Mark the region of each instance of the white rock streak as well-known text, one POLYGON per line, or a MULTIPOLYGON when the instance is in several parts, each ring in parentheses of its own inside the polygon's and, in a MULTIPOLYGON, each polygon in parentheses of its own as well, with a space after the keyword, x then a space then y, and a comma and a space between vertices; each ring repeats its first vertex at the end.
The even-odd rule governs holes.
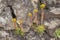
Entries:
POLYGON ((44 22, 44 25, 48 26, 48 29, 53 29, 59 25, 60 25, 60 20, 56 19, 54 20, 53 20, 49 22, 44 22))

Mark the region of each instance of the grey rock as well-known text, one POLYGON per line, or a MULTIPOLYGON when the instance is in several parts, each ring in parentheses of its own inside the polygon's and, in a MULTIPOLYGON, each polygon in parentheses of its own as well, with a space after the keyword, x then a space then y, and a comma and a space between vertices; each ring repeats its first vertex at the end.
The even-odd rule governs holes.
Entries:
POLYGON ((52 8, 50 12, 51 12, 55 14, 60 14, 60 8, 52 8))
POLYGON ((48 22, 43 23, 47 26, 48 26, 48 29, 53 29, 60 25, 60 19, 53 19, 55 20, 50 20, 52 21, 48 22))
MULTIPOLYGON (((44 21, 44 25, 48 28, 47 30, 48 32, 48 34, 47 34, 44 33, 44 35, 40 35, 35 32, 32 30, 31 30, 29 25, 28 25, 30 22, 30 20, 27 15, 29 11, 30 12, 32 13, 32 10, 35 8, 37 8, 37 6, 38 0, 0 0, 0 26, 4 27, 4 30, 7 30, 5 31, 0 31, 0 36, 5 37, 3 38, 2 40, 4 40, 4 39, 5 38, 6 40, 5 36, 6 38, 6 35, 11 36, 7 38, 11 39, 9 40, 55 40, 55 38, 48 37, 50 36, 48 35, 49 33, 51 36, 55 36, 53 34, 55 30, 55 28, 57 28, 60 24, 60 19, 56 18, 55 19, 54 13, 55 15, 60 14, 60 8, 55 8, 57 2, 60 2, 55 0, 54 0, 47 0, 48 4, 54 6, 52 7, 49 7, 51 11, 48 12, 47 10, 47 13, 49 17, 50 18, 46 17, 46 19, 49 19, 44 21), (23 19, 23 24, 24 32, 28 33, 23 37, 19 36, 21 35, 16 35, 13 33, 14 31, 10 33, 10 32, 7 33, 6 31, 13 30, 15 29, 13 26, 12 18, 11 13, 11 11, 9 7, 6 6, 8 5, 12 5, 12 7, 16 16, 17 16, 17 21, 21 19, 23 19), (52 3, 52 1, 54 2, 54 5, 52 3), (35 1, 35 2, 34 3, 34 1, 35 1), (50 13, 49 14, 49 12, 50 12, 50 13), (52 16, 52 14, 53 14, 53 15, 52 16), (52 17, 53 17, 53 18, 52 19, 52 17), (27 39, 25 39, 25 38, 26 38, 27 39), (34 7, 34 8, 33 8, 33 7, 34 7)), ((39 16, 41 15, 37 16, 40 18, 39 16)), ((46 14, 45 16, 47 16, 46 14)), ((0 38, 0 40, 2 39, 0 38)), ((40 13, 40 12, 39 11, 39 13, 40 13)))
POLYGON ((0 31, 0 37, 4 37, 9 36, 9 33, 8 33, 4 31, 0 31))

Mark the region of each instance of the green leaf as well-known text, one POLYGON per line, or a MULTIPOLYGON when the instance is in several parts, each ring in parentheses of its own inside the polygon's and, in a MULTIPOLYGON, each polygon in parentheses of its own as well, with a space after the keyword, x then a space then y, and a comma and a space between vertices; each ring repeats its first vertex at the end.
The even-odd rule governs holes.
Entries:
POLYGON ((44 33, 45 28, 44 25, 39 25, 36 29, 37 32, 40 33, 44 33))
POLYGON ((58 29, 56 29, 55 34, 56 37, 60 38, 60 28, 58 29))
POLYGON ((20 28, 16 28, 15 34, 16 33, 18 35, 19 35, 23 36, 24 34, 24 33, 20 28))

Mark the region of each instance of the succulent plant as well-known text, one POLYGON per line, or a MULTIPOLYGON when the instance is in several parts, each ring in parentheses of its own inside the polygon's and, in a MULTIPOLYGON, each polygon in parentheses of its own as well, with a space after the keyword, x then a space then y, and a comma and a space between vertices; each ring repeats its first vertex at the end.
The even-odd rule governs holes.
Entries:
POLYGON ((39 25, 37 26, 36 22, 35 24, 34 22, 32 26, 35 31, 36 32, 40 34, 43 34, 45 29, 44 25, 39 25))
POLYGON ((40 25, 36 28, 36 32, 40 33, 44 33, 45 28, 44 25, 40 25))
POLYGON ((15 33, 18 35, 24 36, 24 32, 19 28, 17 26, 15 33))
POLYGON ((58 30, 57 28, 54 34, 56 35, 54 36, 60 38, 60 27, 58 30))

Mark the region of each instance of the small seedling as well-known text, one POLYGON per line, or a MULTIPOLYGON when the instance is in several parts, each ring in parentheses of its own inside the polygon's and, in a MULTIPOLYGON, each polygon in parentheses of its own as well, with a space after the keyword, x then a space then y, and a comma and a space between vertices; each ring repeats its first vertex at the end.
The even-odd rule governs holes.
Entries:
POLYGON ((58 30, 57 28, 54 34, 56 35, 54 36, 60 38, 60 27, 58 30))

